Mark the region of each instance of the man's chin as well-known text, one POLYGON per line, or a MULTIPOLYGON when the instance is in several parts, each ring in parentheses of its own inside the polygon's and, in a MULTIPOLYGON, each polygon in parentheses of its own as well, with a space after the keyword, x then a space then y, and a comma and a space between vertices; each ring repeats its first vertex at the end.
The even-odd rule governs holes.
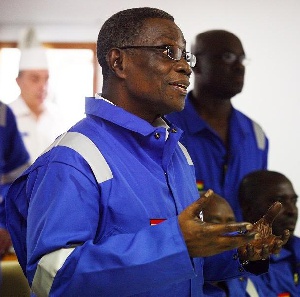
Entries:
POLYGON ((181 104, 183 105, 174 105, 167 109, 165 111, 163 114, 166 115, 176 112, 180 112, 184 109, 185 105, 186 104, 181 104))
POLYGON ((273 234, 280 237, 281 236, 283 235, 285 230, 289 230, 290 234, 290 238, 291 237, 294 235, 295 228, 285 228, 287 229, 277 230, 273 230, 273 234))

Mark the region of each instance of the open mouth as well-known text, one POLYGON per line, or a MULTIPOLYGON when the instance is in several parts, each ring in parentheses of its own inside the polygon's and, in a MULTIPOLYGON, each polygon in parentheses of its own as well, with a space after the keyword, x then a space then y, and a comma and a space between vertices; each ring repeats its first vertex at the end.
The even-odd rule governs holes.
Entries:
POLYGON ((286 229, 290 229, 288 230, 293 231, 295 230, 295 224, 290 224, 286 226, 286 229))
POLYGON ((295 230, 296 224, 295 222, 291 222, 287 223, 282 226, 284 230, 285 229, 288 229, 292 232, 295 230))
POLYGON ((187 90, 188 86, 184 84, 180 83, 170 83, 170 85, 174 87, 178 90, 179 90, 183 93, 186 94, 187 92, 187 90))

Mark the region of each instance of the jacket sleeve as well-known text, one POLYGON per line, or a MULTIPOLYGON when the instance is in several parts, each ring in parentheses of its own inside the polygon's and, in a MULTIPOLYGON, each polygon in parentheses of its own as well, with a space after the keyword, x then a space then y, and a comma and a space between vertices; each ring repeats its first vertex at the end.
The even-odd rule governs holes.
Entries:
MULTIPOLYGON (((159 286, 190 279, 196 276, 175 216, 158 225, 142 227, 135 233, 123 233, 115 226, 111 226, 111 235, 99 239, 98 234, 101 225, 107 222, 102 218, 101 203, 101 192, 91 177, 68 165, 61 163, 52 163, 48 166, 38 167, 30 176, 27 182, 27 190, 31 200, 28 212, 27 241, 27 253, 28 257, 27 270, 27 277, 35 293, 39 296, 77 296, 79 291, 81 296, 94 296, 95 292, 100 296, 127 296, 143 292, 159 286)), ((120 208, 124 202, 120 201, 120 208)))
POLYGON ((204 258, 204 263, 203 272, 205 281, 210 281, 208 282, 217 281, 223 281, 234 278, 251 275, 252 274, 258 275, 267 272, 269 265, 269 261, 259 261, 251 262, 247 265, 243 266, 240 262, 238 256, 237 249, 229 251, 217 255, 204 258))

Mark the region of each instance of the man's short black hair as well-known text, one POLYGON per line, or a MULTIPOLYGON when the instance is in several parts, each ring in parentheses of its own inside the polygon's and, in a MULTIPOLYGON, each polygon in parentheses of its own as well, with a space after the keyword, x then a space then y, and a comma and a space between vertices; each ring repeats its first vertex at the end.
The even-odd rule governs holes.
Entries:
POLYGON ((159 9, 155 8, 145 7, 139 8, 134 8, 121 11, 111 16, 103 25, 98 35, 97 48, 97 58, 99 63, 102 68, 102 73, 104 78, 108 76, 109 68, 106 60, 106 56, 110 49, 116 47, 120 47, 129 45, 133 45, 136 39, 140 36, 142 27, 145 20, 151 18, 160 18, 169 20, 174 21, 174 18, 169 14, 159 9))
POLYGON ((253 204, 255 203, 259 204, 261 202, 255 198, 257 197, 275 183, 278 182, 285 181, 290 182, 290 180, 284 175, 280 173, 275 171, 265 170, 258 170, 249 173, 243 178, 240 184, 238 198, 239 196, 239 201, 241 205, 253 204))

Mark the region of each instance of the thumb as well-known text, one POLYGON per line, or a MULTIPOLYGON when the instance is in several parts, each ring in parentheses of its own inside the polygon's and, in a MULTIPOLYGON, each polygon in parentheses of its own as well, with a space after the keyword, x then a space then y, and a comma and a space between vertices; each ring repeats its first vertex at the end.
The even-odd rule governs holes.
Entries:
POLYGON ((272 224, 274 220, 279 213, 282 207, 282 205, 281 203, 277 201, 278 202, 274 202, 263 217, 266 222, 270 224, 272 224))
POLYGON ((208 205, 209 201, 210 201, 214 194, 214 192, 210 189, 203 194, 202 194, 200 198, 193 203, 188 206, 184 211, 185 214, 190 218, 196 218, 194 217, 200 218, 203 222, 203 214, 202 212, 206 205, 208 205))

